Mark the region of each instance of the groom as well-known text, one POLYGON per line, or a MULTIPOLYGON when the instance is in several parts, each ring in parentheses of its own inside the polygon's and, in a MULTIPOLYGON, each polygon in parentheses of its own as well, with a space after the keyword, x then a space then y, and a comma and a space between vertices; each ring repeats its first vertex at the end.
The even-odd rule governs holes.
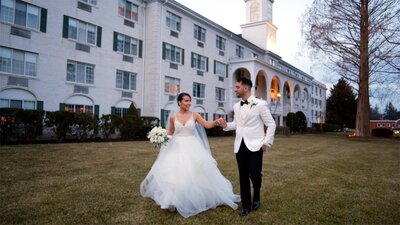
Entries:
POLYGON ((239 171, 240 187, 240 192, 243 209, 239 216, 247 216, 251 210, 257 210, 260 206, 260 191, 262 180, 261 176, 263 155, 263 151, 265 151, 272 145, 276 126, 266 101, 258 99, 251 95, 252 81, 243 77, 237 80, 235 87, 236 96, 242 99, 233 106, 234 112, 234 118, 233 122, 227 123, 223 120, 220 121, 223 131, 236 130, 236 136, 234 144, 234 150, 236 157, 239 171), (251 199, 250 179, 253 187, 253 199, 251 199), (268 127, 265 133, 264 126, 268 127))

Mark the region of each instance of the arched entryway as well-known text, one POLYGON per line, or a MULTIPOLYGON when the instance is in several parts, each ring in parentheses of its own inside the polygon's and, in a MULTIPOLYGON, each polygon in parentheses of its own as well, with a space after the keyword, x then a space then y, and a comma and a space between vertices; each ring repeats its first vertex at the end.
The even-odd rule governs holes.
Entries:
POLYGON ((264 71, 259 71, 257 74, 256 78, 255 87, 255 96, 258 98, 265 100, 267 100, 267 86, 266 75, 264 71))

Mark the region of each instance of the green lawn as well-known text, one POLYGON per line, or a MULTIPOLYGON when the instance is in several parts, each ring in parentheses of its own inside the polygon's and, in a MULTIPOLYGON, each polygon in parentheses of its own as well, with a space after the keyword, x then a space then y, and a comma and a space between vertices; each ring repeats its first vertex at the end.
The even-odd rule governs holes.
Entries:
MULTIPOLYGON (((238 212, 228 207, 219 207, 186 219, 175 213, 160 209, 152 200, 140 197, 139 186, 157 156, 157 151, 147 141, 141 142, 55 144, 0 146, 0 224, 208 224, 358 224, 400 224, 400 141, 393 139, 351 139, 342 134, 311 134, 286 137, 277 136, 273 148, 264 157, 262 196, 262 207, 245 218, 239 218, 238 212)), ((238 173, 233 151, 233 137, 209 138, 212 150, 222 172, 233 184, 235 193, 239 193, 238 173)))

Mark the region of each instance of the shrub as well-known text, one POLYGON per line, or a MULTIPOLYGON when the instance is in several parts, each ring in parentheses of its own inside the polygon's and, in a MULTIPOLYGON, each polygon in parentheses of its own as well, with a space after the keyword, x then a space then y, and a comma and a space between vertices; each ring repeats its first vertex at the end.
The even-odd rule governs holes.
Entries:
POLYGON ((71 134, 76 135, 76 137, 80 140, 84 140, 90 138, 96 129, 97 131, 98 123, 98 118, 94 116, 90 113, 75 113, 73 117, 73 124, 71 128, 71 134))
POLYGON ((138 131, 136 136, 141 139, 147 139, 147 135, 153 127, 158 126, 159 126, 160 120, 156 117, 140 117, 140 118, 142 122, 141 126, 138 131))
POLYGON ((306 131, 307 126, 307 122, 305 114, 301 111, 299 111, 295 113, 297 121, 296 125, 297 125, 296 129, 295 130, 302 133, 305 131, 306 131))
POLYGON ((46 128, 47 127, 51 127, 56 135, 58 140, 61 141, 65 138, 67 134, 71 132, 71 127, 74 123, 74 115, 72 112, 60 111, 56 111, 54 112, 47 112, 45 123, 46 128))
POLYGON ((141 129, 142 125, 142 121, 139 116, 136 108, 132 103, 128 109, 128 113, 123 117, 123 122, 121 128, 120 127, 121 138, 128 140, 136 138, 139 130, 141 129))
POLYGON ((295 113, 290 112, 290 113, 287 114, 286 119, 286 126, 290 128, 289 129, 290 133, 291 133, 295 132, 297 127, 298 127, 298 121, 297 117, 295 113))
POLYGON ((385 128, 374 128, 376 129, 372 129, 372 136, 377 137, 392 137, 394 133, 391 129, 385 128))
POLYGON ((234 131, 222 131, 224 130, 220 127, 214 127, 210 129, 205 129, 207 136, 230 136, 234 135, 234 131))
POLYGON ((119 116, 107 114, 108 115, 102 115, 102 116, 99 120, 99 124, 100 132, 104 138, 108 140, 110 139, 112 134, 115 134, 116 129, 120 129, 123 119, 119 116))
POLYGON ((3 109, 0 109, 0 119, 1 117, 0 125, 0 129, 1 143, 6 143, 10 141, 27 142, 31 142, 35 140, 37 136, 42 133, 43 111, 39 110, 30 110, 18 109, 7 108, 3 109))

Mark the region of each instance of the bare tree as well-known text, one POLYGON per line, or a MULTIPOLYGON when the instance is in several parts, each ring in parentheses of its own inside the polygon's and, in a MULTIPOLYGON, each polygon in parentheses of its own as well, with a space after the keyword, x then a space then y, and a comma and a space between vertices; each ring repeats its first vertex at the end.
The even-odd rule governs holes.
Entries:
POLYGON ((346 79, 356 87, 358 97, 356 123, 356 136, 370 136, 369 118, 370 106, 369 100, 370 94, 370 85, 381 85, 391 87, 399 87, 400 83, 400 0, 315 0, 312 5, 306 12, 301 20, 304 46, 309 48, 310 54, 320 56, 330 70, 346 79))

